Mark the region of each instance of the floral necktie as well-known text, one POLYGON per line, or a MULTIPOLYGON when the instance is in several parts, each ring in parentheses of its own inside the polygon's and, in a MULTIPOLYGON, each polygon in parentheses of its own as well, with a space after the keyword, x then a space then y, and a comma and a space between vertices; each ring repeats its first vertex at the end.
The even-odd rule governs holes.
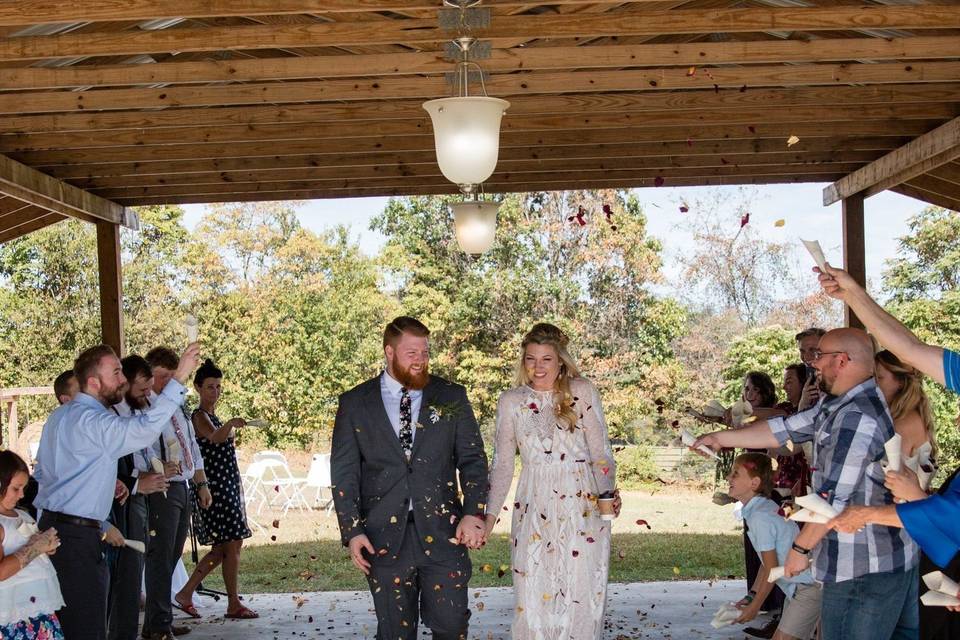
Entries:
POLYGON ((410 459, 412 452, 412 411, 411 398, 408 389, 404 387, 401 390, 399 432, 399 440, 401 445, 408 460, 410 459))

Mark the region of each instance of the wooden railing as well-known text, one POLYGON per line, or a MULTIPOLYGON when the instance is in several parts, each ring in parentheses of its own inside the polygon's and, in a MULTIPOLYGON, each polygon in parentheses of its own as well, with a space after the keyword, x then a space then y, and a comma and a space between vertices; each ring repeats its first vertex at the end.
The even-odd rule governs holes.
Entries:
POLYGON ((1 424, 5 423, 7 427, 4 440, 5 448, 13 450, 21 455, 29 455, 29 451, 21 451, 19 446, 18 413, 18 402, 21 397, 54 394, 53 387, 21 387, 0 389, 0 405, 3 409, 0 413, 0 434, 4 433, 1 424))

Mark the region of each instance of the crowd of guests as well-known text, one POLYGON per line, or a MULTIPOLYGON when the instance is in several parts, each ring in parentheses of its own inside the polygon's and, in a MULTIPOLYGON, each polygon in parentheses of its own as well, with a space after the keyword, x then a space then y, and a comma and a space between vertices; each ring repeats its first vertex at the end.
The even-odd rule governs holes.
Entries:
POLYGON ((246 424, 241 418, 222 422, 216 413, 224 373, 208 360, 197 369, 199 346, 193 343, 180 355, 165 346, 152 349, 145 356, 129 355, 120 359, 108 345, 97 346, 80 353, 72 368, 54 379, 54 392, 60 405, 45 422, 32 474, 25 461, 12 451, 0 451, 0 634, 4 640, 137 640, 169 640, 189 632, 189 627, 173 624, 173 607, 199 619, 192 597, 204 577, 220 564, 228 594, 226 618, 257 618, 257 614, 243 605, 238 595, 237 578, 242 541, 249 536, 234 443, 234 430, 246 424), (171 584, 191 525, 200 543, 213 546, 184 587, 175 593, 171 584), (189 420, 183 407, 190 374, 201 401, 189 420))
POLYGON ((786 640, 811 638, 818 627, 821 640, 893 638, 947 639, 960 637, 960 607, 922 606, 919 600, 926 588, 920 576, 938 570, 954 580, 960 579, 960 481, 955 470, 937 492, 927 488, 925 480, 934 470, 917 461, 936 462, 937 448, 932 410, 923 388, 923 375, 960 393, 960 354, 924 343, 884 310, 844 271, 827 266, 819 276, 826 294, 844 301, 868 329, 807 329, 796 336, 802 364, 791 365, 784 371, 783 388, 787 401, 776 404, 769 376, 752 371, 744 380, 743 399, 752 403, 754 419, 736 427, 729 414, 723 418, 730 428, 703 436, 693 444, 717 451, 745 449, 733 463, 727 494, 742 505, 748 566, 748 594, 737 603, 742 624, 754 619, 761 610, 776 610, 778 602, 769 596, 778 588, 784 599, 782 614, 765 627, 746 630, 751 635, 786 640), (809 491, 826 500, 838 515, 829 521, 798 524, 784 518, 794 506, 788 503, 809 491), (896 434, 901 438, 900 469, 890 468, 885 446, 896 434), (783 574, 773 582, 766 579, 774 568, 783 574))

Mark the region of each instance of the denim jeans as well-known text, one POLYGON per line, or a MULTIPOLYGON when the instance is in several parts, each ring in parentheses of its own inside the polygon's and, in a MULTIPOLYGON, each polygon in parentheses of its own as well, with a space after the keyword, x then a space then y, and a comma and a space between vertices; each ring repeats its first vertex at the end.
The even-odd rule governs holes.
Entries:
POLYGON ((869 574, 848 581, 824 584, 821 616, 823 633, 822 640, 917 640, 919 636, 919 622, 918 567, 909 571, 869 574))

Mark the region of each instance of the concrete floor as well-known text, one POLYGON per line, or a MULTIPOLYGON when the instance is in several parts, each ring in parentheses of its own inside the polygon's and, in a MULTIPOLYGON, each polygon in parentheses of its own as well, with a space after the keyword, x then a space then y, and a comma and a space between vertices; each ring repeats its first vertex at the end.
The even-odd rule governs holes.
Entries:
MULTIPOLYGON (((197 604, 203 619, 194 621, 176 620, 190 625, 193 631, 183 640, 276 640, 304 638, 358 639, 375 637, 376 621, 369 592, 325 592, 321 593, 249 595, 244 602, 261 615, 260 619, 251 621, 223 620, 225 603, 199 597, 197 604)), ((739 625, 717 631, 710 626, 711 618, 721 604, 742 597, 745 583, 741 580, 714 582, 660 582, 611 585, 608 591, 608 607, 605 640, 716 638, 746 638, 739 625)), ((512 593, 509 588, 470 589, 472 615, 470 637, 482 640, 509 640, 513 609, 512 593)), ((421 637, 430 638, 429 633, 421 629, 421 637)))

